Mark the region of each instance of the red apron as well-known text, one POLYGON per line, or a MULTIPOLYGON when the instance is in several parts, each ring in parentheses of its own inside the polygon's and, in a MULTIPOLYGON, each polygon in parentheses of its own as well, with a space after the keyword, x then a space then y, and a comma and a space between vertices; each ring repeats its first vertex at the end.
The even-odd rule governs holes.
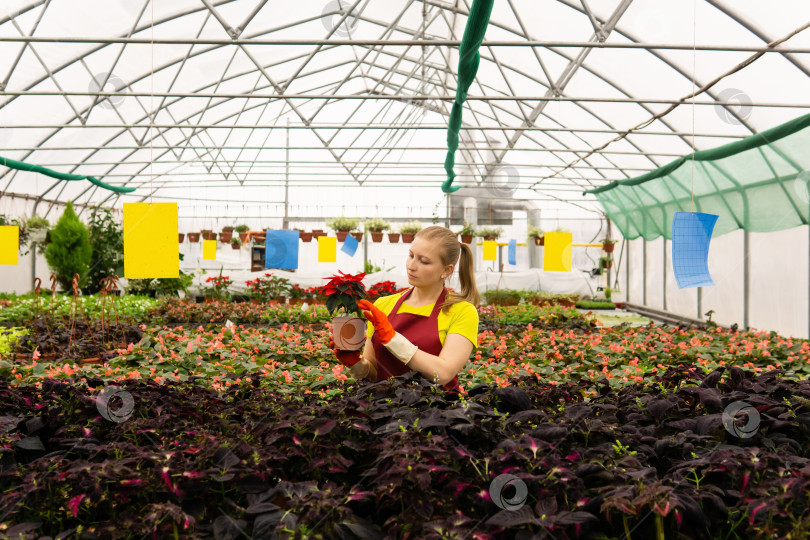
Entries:
MULTIPOLYGON (((413 287, 400 297, 387 317, 395 331, 401 334, 421 350, 438 357, 443 347, 439 337, 438 328, 438 313, 446 295, 446 288, 444 288, 435 304, 431 313, 428 317, 411 313, 397 313, 404 299, 409 296, 413 287)), ((372 343, 377 363, 377 381, 383 380, 412 370, 384 347, 375 332, 372 336, 372 343)), ((460 393, 457 375, 443 387, 447 390, 460 393)))

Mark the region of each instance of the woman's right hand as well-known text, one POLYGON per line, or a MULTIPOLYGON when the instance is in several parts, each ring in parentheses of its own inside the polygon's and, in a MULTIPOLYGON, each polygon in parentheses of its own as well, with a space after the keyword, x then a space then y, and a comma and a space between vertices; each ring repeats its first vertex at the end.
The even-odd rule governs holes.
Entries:
POLYGON ((360 350, 352 351, 336 349, 334 341, 330 338, 329 345, 338 361, 348 367, 352 367, 353 366, 362 360, 362 351, 360 350))

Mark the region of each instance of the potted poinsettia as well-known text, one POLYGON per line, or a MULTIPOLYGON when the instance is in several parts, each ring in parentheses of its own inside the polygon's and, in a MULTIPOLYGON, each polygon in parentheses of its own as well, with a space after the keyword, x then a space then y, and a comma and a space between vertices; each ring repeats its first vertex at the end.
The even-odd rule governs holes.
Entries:
POLYGON ((370 299, 361 280, 365 277, 365 273, 353 275, 339 271, 339 275, 334 275, 323 279, 331 279, 323 288, 323 294, 327 296, 326 306, 330 314, 334 315, 337 310, 342 308, 346 314, 332 318, 332 339, 337 349, 344 350, 358 350, 363 346, 366 336, 366 319, 362 317, 361 309, 356 305, 360 299, 370 299), (356 312, 356 316, 350 315, 356 312))

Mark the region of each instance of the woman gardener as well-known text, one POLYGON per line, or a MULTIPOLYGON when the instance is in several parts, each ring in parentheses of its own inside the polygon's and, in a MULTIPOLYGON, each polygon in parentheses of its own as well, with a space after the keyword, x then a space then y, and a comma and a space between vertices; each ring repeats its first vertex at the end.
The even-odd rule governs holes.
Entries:
POLYGON ((467 245, 458 242, 456 233, 442 226, 430 226, 418 232, 409 250, 406 267, 410 289, 396 294, 378 298, 373 304, 366 300, 357 302, 368 320, 367 340, 361 357, 361 351, 333 350, 339 361, 348 367, 356 379, 366 378, 377 381, 414 370, 452 391, 459 391, 457 373, 464 367, 477 343, 479 317, 477 310, 480 300, 474 279, 472 252, 467 245), (445 281, 454 271, 457 262, 459 270, 460 293, 449 291, 445 286, 445 281))

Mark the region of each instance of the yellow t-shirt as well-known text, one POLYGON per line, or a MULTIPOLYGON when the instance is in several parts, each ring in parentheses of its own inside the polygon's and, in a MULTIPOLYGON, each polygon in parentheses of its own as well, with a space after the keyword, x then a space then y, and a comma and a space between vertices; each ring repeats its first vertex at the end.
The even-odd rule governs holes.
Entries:
MULTIPOLYGON (((464 336, 474 345, 474 349, 478 347, 477 339, 478 335, 479 318, 477 309, 470 302, 462 301, 454 304, 445 312, 439 311, 437 318, 439 338, 443 346, 447 333, 455 333, 464 336)), ((374 301, 374 305, 389 316, 400 296, 408 291, 404 291, 397 294, 381 297, 374 301)), ((407 298, 400 306, 398 313, 411 313, 429 317, 436 303, 417 307, 408 305, 407 298)), ((373 325, 368 321, 367 326, 367 338, 371 338, 374 331, 373 325)))

